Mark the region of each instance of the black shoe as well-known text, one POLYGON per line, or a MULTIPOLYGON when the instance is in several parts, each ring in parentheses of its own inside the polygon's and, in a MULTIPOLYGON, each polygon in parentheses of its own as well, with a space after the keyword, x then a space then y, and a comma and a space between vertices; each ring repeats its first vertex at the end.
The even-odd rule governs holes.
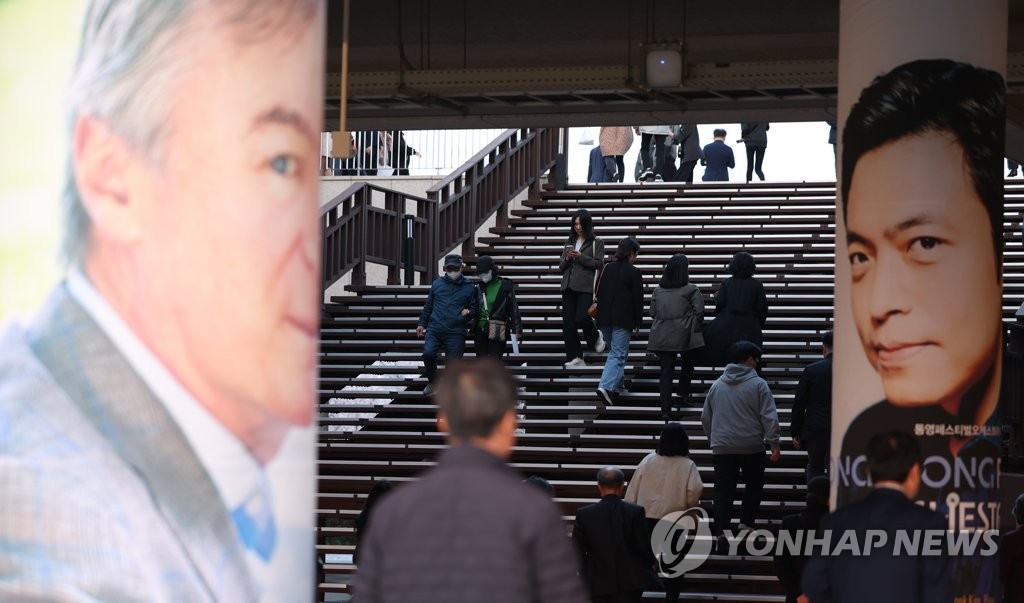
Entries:
POLYGON ((426 397, 432 396, 434 389, 432 384, 428 383, 424 389, 423 392, 424 396, 428 396, 426 397))
POLYGON ((1015 177, 1018 175, 1018 171, 1015 169, 1009 172, 1007 177, 1015 177))
POLYGON ((612 406, 613 402, 612 397, 610 392, 604 388, 598 387, 596 391, 599 399, 607 406, 612 406))

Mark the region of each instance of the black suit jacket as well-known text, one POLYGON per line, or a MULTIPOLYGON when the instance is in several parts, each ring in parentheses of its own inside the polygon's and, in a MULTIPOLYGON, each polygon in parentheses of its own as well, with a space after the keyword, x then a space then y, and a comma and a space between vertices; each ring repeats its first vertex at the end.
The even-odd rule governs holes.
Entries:
POLYGON ((735 160, 732 148, 725 144, 723 141, 717 140, 705 146, 703 150, 704 157, 701 161, 702 165, 706 165, 707 167, 703 176, 703 181, 729 181, 728 168, 735 168, 735 160))
POLYGON ((791 429, 792 436, 808 440, 828 436, 831 422, 832 390, 832 355, 805 368, 799 381, 794 401, 791 429))
POLYGON ((888 536, 888 543, 865 556, 855 556, 846 551, 842 555, 827 557, 815 554, 805 568, 802 580, 803 591, 813 603, 953 603, 953 568, 949 556, 893 555, 896 530, 931 530, 944 531, 947 527, 945 518, 940 514, 915 504, 899 491, 887 488, 875 488, 863 500, 844 506, 822 521, 822 530, 832 530, 832 548, 836 547, 844 529, 857 531, 859 547, 865 546, 867 529, 885 530, 888 536))
POLYGON ((606 495, 600 502, 582 507, 577 512, 573 534, 573 540, 580 558, 581 570, 592 596, 601 596, 647 589, 659 589, 661 585, 653 569, 655 558, 650 543, 644 508, 624 501, 618 495, 606 495))
POLYGON ((1003 590, 1003 601, 1007 603, 1024 601, 1024 528, 1019 527, 1001 538, 999 554, 1000 558, 1000 579, 1003 590))
POLYGON ((632 330, 640 326, 644 309, 642 274, 640 270, 628 262, 617 260, 606 265, 598 283, 598 315, 597 322, 598 326, 611 326, 632 330))

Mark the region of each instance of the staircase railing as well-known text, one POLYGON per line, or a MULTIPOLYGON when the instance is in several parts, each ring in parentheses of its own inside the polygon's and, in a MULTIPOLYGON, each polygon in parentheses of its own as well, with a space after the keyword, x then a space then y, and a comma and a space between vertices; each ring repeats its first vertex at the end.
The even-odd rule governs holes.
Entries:
POLYGON ((427 191, 427 198, 388 189, 368 183, 355 183, 324 206, 320 212, 323 235, 323 289, 327 288, 352 270, 352 285, 366 284, 366 263, 380 264, 388 268, 387 284, 399 284, 406 236, 406 215, 410 215, 414 251, 412 268, 422 284, 430 281, 442 256, 462 244, 464 255, 472 252, 474 234, 492 214, 497 213, 496 222, 499 227, 507 226, 508 203, 528 187, 532 198, 539 195, 541 174, 554 166, 562 138, 558 129, 524 129, 509 129, 459 168, 427 191))

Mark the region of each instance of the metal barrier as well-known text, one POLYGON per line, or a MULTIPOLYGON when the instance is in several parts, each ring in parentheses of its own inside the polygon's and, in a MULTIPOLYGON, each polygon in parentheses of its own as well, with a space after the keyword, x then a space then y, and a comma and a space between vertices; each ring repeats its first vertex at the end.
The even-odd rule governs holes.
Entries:
POLYGON ((474 129, 470 130, 398 130, 354 132, 350 134, 350 144, 352 156, 345 159, 330 157, 330 136, 322 134, 321 153, 321 174, 329 176, 387 176, 398 175, 436 176, 447 174, 463 163, 464 158, 474 153, 504 131, 500 129, 474 129))
POLYGON ((539 196, 541 174, 553 167, 563 139, 558 129, 508 129, 458 169, 427 191, 428 199, 363 182, 355 183, 325 205, 321 211, 321 224, 323 235, 323 289, 327 288, 351 270, 353 286, 365 284, 367 262, 380 264, 388 267, 387 284, 400 284, 405 232, 411 222, 413 258, 412 270, 420 275, 420 283, 428 283, 433 278, 437 263, 443 255, 462 244, 464 255, 472 255, 473 235, 495 211, 498 226, 506 226, 508 203, 526 188, 534 198, 539 196))

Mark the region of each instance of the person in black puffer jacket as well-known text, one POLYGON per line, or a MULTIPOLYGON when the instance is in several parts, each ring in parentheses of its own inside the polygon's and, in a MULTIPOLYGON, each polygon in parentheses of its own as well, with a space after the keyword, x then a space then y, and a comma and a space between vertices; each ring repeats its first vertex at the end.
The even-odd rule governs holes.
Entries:
POLYGON ((508 336, 514 334, 521 342, 523 334, 522 324, 513 282, 509 279, 499 276, 498 267, 491 256, 484 255, 478 258, 476 265, 476 273, 480 280, 477 282, 479 311, 474 330, 474 350, 477 357, 490 356, 500 359, 504 353, 508 336), (489 321, 496 321, 504 325, 496 324, 494 328, 489 327, 489 321))

